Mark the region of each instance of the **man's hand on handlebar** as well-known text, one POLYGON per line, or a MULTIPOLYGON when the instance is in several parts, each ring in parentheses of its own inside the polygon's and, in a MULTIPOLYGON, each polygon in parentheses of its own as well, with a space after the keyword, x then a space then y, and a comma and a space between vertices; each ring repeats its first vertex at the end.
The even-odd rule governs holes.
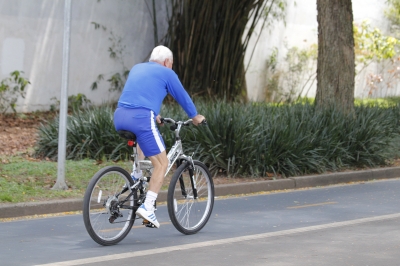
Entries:
POLYGON ((203 122, 204 121, 206 121, 205 117, 202 115, 199 114, 197 115, 196 116, 192 118, 192 123, 197 126, 203 122))
POLYGON ((161 120, 161 115, 160 114, 156 116, 156 122, 161 126, 165 125, 164 124, 161 120))

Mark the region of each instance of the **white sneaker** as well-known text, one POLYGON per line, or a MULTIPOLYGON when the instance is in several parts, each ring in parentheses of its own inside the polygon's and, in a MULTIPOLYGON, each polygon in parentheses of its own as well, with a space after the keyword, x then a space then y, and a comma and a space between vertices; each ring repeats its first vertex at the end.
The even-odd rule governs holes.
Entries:
POLYGON ((136 214, 140 217, 151 222, 156 228, 159 228, 160 226, 159 222, 158 222, 154 212, 154 208, 151 210, 147 210, 144 205, 143 203, 138 209, 137 208, 136 214))

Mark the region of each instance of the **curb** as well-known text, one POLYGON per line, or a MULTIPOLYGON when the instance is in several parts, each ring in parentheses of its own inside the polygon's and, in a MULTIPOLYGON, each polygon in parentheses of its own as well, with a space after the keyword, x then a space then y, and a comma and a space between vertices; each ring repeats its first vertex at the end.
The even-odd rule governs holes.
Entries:
POLYGON ((309 176, 305 176, 290 178, 295 181, 295 188, 303 188, 319 186, 325 186, 339 184, 344 183, 365 181, 385 179, 396 178, 400 177, 400 167, 390 167, 388 168, 383 168, 367 170, 348 172, 341 172, 329 174, 309 176))
MULTIPOLYGON (((234 184, 220 185, 215 185, 215 195, 218 196, 245 194, 261 192, 304 188, 324 186, 354 182, 388 179, 400 177, 400 167, 389 167, 387 168, 382 168, 367 170, 348 172, 341 172, 328 174, 293 177, 285 179, 276 180, 260 181, 234 184)), ((12 204, 0 204, 0 218, 11 218, 32 215, 36 215, 76 211, 82 210, 83 199, 66 199, 62 200, 35 202, 31 202, 12 204)), ((161 191, 158 197, 158 201, 162 202, 167 200, 167 191, 161 191)))

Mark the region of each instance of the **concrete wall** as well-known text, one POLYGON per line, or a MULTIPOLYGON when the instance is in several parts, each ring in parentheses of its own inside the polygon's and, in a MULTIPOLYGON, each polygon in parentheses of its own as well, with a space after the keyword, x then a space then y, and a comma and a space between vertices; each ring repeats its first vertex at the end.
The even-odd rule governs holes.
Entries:
MULTIPOLYGON (((288 0, 286 16, 286 27, 282 22, 274 24, 271 28, 264 30, 261 34, 253 56, 246 76, 247 80, 248 92, 249 98, 253 100, 265 100, 265 88, 267 80, 267 61, 275 47, 279 50, 278 57, 280 63, 277 67, 283 67, 282 62, 289 48, 293 47, 306 48, 318 43, 318 29, 316 0, 288 0)), ((353 14, 355 23, 360 23, 364 20, 368 20, 372 26, 380 28, 382 31, 387 32, 389 24, 384 15, 384 11, 387 7, 384 0, 352 0, 353 6, 353 14)), ((376 71, 379 67, 376 65, 372 65, 366 70, 358 75, 356 81, 355 96, 362 98, 368 96, 368 90, 366 87, 366 75, 371 71, 376 71)), ((259 23, 256 35, 252 38, 250 47, 254 46, 262 25, 259 23)), ((307 96, 311 97, 315 97, 316 89, 316 81, 309 91, 307 96)), ((400 89, 396 88, 389 93, 400 95, 400 89)), ((250 52, 248 51, 245 59, 248 65, 250 58, 250 52)), ((386 91, 376 95, 374 96, 386 96, 386 91)))
MULTIPOLYGON (((116 37, 122 37, 122 46, 125 46, 123 63, 130 69, 133 65, 146 59, 154 46, 153 24, 150 11, 146 5, 146 1, 151 9, 151 0, 136 1, 128 0, 72 0, 69 82, 69 95, 84 94, 95 103, 100 103, 116 96, 108 92, 107 82, 102 82, 100 88, 93 92, 89 87, 99 74, 111 74, 122 68, 121 63, 117 62, 109 57, 108 48, 112 45, 109 39, 111 30, 116 37), (107 27, 107 31, 99 29, 95 30, 92 21, 107 27)), ((18 101, 18 110, 25 112, 36 110, 48 110, 53 97, 60 98, 63 42, 64 0, 0 0, 0 79, 7 77, 11 71, 20 70, 25 72, 24 76, 30 80, 32 85, 28 87, 26 98, 18 101)), ((156 1, 157 5, 159 38, 165 34, 167 27, 165 20, 165 1, 156 1)))

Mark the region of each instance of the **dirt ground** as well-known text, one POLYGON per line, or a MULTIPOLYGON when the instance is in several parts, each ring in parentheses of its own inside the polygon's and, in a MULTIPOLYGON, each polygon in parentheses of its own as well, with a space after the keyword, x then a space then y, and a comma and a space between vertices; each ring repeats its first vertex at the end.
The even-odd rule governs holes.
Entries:
POLYGON ((45 121, 45 118, 38 115, 15 115, 0 115, 0 155, 12 155, 23 152, 27 151, 29 148, 33 148, 36 140, 37 128, 40 123, 45 121))

